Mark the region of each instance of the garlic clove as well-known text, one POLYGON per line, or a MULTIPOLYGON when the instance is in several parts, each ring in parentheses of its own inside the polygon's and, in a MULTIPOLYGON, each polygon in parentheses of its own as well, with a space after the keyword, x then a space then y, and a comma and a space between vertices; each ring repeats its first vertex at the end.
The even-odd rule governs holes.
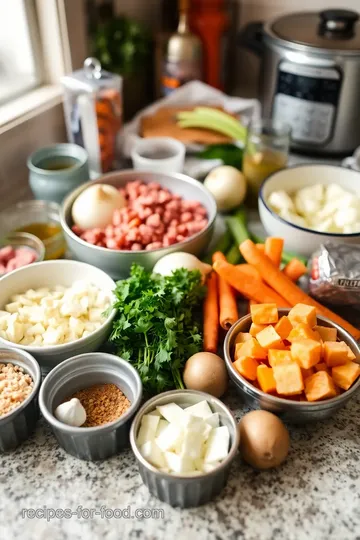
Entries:
POLYGON ((68 425, 75 427, 79 427, 83 425, 86 421, 86 412, 79 399, 77 398, 72 398, 72 399, 59 405, 54 412, 55 417, 61 422, 68 425))

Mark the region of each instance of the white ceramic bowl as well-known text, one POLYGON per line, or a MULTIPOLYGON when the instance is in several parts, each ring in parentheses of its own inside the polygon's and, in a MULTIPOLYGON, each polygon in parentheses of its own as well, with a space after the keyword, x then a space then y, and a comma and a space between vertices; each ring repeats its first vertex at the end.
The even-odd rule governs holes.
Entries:
MULTIPOLYGON (((60 284, 68 288, 76 281, 81 279, 93 283, 112 298, 115 287, 115 283, 105 272, 91 265, 77 261, 63 260, 55 260, 36 263, 16 270, 0 279, 0 310, 4 308, 12 295, 24 292, 31 288, 36 289, 42 287, 53 287, 60 284)), ((17 344, 0 337, 0 347, 14 347, 26 351, 36 358, 45 373, 64 360, 75 355, 96 351, 108 337, 116 311, 112 309, 111 313, 100 327, 90 335, 69 343, 51 346, 36 347, 17 344)))
POLYGON ((294 192, 304 187, 316 184, 328 184, 335 183, 360 197, 360 172, 338 166, 318 164, 296 166, 281 170, 270 175, 262 184, 259 195, 259 210, 261 221, 268 235, 284 238, 285 248, 307 258, 323 243, 328 241, 343 242, 351 244, 360 244, 360 233, 346 234, 339 234, 314 231, 291 223, 280 217, 271 209, 267 203, 268 198, 273 191, 282 190, 289 192, 294 192))

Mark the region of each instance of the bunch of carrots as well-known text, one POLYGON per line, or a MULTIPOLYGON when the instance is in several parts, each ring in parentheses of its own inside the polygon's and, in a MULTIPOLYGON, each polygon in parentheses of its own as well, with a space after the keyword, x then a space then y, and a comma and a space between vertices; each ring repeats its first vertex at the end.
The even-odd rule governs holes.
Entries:
POLYGON ((292 307, 300 303, 314 306, 318 314, 324 316, 343 327, 356 339, 360 339, 360 331, 345 320, 307 295, 295 282, 308 271, 302 260, 294 258, 287 263, 282 270, 280 266, 283 255, 283 238, 268 237, 263 244, 256 244, 248 238, 239 244, 239 251, 246 263, 236 265, 229 263, 223 253, 215 252, 212 257, 213 261, 213 270, 208 279, 208 287, 207 294, 204 304, 204 350, 210 352, 217 352, 220 326, 226 330, 238 319, 237 301, 236 297, 238 293, 251 303, 274 303, 279 307, 292 307))

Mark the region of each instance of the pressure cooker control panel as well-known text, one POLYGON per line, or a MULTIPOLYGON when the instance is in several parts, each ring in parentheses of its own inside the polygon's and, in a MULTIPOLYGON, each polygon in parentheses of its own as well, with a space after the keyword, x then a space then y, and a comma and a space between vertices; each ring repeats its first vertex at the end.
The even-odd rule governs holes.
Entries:
POLYGON ((296 64, 286 61, 280 64, 278 74, 277 87, 273 105, 273 118, 286 123, 292 127, 292 141, 297 142, 309 142, 321 145, 328 141, 331 136, 332 128, 335 120, 341 85, 341 73, 334 68, 320 68, 296 64))

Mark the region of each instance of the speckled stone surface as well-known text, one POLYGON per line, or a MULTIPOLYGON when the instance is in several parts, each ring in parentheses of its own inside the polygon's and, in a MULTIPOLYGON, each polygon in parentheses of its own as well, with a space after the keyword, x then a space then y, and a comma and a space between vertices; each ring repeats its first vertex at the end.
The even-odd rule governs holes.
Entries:
MULTIPOLYGON (((173 509, 152 497, 142 483, 130 450, 101 463, 82 462, 68 455, 59 447, 49 428, 41 420, 34 436, 15 452, 0 456, 0 538, 8 540, 31 540, 100 539, 105 540, 195 538, 199 540, 221 539, 238 540, 360 540, 360 395, 330 420, 324 423, 290 428, 292 444, 291 451, 285 464, 277 470, 257 473, 237 458, 232 468, 227 486, 215 501, 205 506, 188 510, 173 509), (99 510, 103 504, 109 509, 130 507, 131 514, 137 509, 163 509, 164 519, 102 519, 99 515, 90 520, 74 516, 69 519, 31 519, 22 517, 22 509, 39 508, 70 509, 75 512, 80 504, 82 508, 99 510)), ((224 399, 239 419, 246 411, 235 394, 231 393, 224 399)))

